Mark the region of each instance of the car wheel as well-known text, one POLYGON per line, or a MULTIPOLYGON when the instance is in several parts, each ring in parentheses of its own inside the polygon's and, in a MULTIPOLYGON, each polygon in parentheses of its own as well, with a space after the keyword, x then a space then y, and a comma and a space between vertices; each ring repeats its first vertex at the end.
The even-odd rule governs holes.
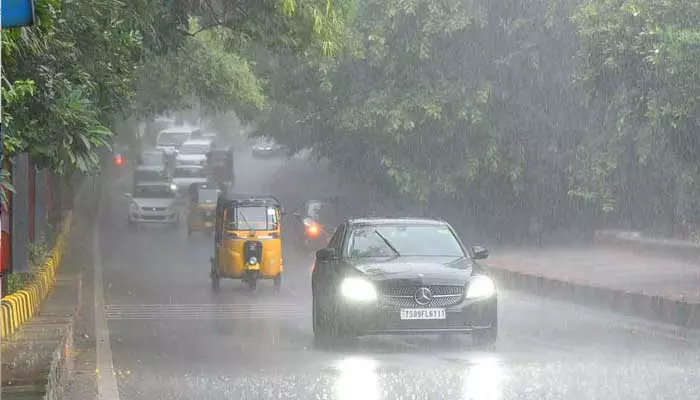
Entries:
POLYGON ((316 296, 313 296, 312 315, 313 331, 316 341, 325 341, 332 337, 332 332, 331 328, 332 324, 330 324, 328 319, 328 315, 319 303, 319 301, 316 296))
POLYGON ((280 291, 282 280, 282 275, 280 272, 274 279, 273 283, 275 291, 278 292, 280 291))
POLYGON ((334 314, 328 312, 318 299, 314 296, 312 314, 314 337, 315 343, 322 346, 347 345, 354 343, 357 335, 347 327, 343 320, 330 316, 334 314))
POLYGON ((493 349, 497 340, 498 334, 498 325, 496 320, 490 328, 479 330, 472 333, 473 340, 475 345, 481 347, 485 347, 489 349, 493 349))

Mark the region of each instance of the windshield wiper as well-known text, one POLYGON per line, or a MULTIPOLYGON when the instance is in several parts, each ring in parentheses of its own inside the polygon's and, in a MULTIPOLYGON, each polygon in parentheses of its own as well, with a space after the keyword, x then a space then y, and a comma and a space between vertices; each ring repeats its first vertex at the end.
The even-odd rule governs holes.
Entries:
POLYGON ((241 218, 248 228, 249 231, 252 231, 253 229, 243 214, 239 211, 238 212, 238 216, 241 218))
POLYGON ((379 231, 375 229, 374 232, 374 233, 378 235, 382 240, 390 249, 395 255, 396 257, 400 257, 400 254, 396 249, 379 231))

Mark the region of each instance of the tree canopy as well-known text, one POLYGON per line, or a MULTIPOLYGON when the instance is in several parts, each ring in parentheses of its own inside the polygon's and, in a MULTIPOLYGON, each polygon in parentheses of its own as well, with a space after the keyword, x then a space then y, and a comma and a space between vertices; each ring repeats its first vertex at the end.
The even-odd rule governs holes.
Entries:
POLYGON ((115 122, 133 113, 143 116, 189 104, 192 96, 217 107, 260 108, 264 102, 264 96, 244 57, 236 52, 241 43, 254 40, 269 46, 286 47, 298 52, 314 50, 330 54, 343 28, 341 1, 335 8, 326 0, 277 0, 229 2, 223 1, 102 0, 87 2, 80 1, 40 0, 36 3, 37 23, 34 27, 4 30, 2 39, 3 63, 3 124, 4 128, 3 154, 7 156, 27 151, 38 165, 62 173, 75 169, 81 172, 95 171, 99 163, 95 149, 108 143, 115 122))
POLYGON ((108 141, 113 122, 127 115, 147 116, 200 103, 210 109, 228 111, 233 108, 245 118, 255 118, 261 132, 297 149, 309 147, 349 173, 356 173, 393 193, 425 203, 450 202, 475 221, 502 231, 519 231, 536 220, 549 229, 573 225, 588 227, 605 223, 670 232, 678 223, 700 222, 700 107, 700 4, 691 1, 611 0, 333 0, 203 0, 142 0, 83 2, 38 0, 38 27, 11 31, 3 36, 3 122, 7 129, 2 153, 29 152, 39 164, 57 170, 91 171, 97 163, 93 150, 108 141))
POLYGON ((278 103, 261 119, 266 133, 297 147, 310 146, 346 169, 362 169, 362 177, 373 176, 381 186, 424 202, 448 199, 476 218, 485 218, 492 227, 528 226, 530 218, 542 221, 546 228, 612 222, 635 228, 672 229, 672 225, 683 220, 700 219, 697 199, 700 140, 697 115, 700 21, 696 2, 673 2, 590 0, 555 2, 547 0, 464 1, 460 0, 361 0, 351 34, 337 59, 308 64, 292 55, 277 57, 279 68, 259 68, 256 73, 269 76, 278 103))

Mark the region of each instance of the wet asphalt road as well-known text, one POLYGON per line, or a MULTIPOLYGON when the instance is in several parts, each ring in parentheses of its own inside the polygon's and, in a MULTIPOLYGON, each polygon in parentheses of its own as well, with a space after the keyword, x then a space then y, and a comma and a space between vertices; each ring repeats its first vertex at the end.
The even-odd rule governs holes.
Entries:
MULTIPOLYGON (((355 346, 337 350, 315 349, 312 343, 310 300, 310 275, 312 256, 285 246, 285 274, 281 292, 274 294, 271 282, 262 282, 253 293, 239 281, 223 280, 220 292, 214 295, 210 286, 208 261, 213 249, 212 239, 198 234, 188 239, 183 223, 178 232, 150 227, 130 233, 126 221, 128 183, 112 182, 98 224, 102 261, 106 316, 120 399, 359 399, 364 400, 389 399, 700 399, 700 346, 696 338, 679 337, 668 327, 513 292, 500 293, 500 337, 495 352, 486 352, 472 347, 468 336, 447 342, 438 337, 362 337, 355 346)), ((253 160, 246 155, 238 155, 238 188, 245 192, 261 192, 275 174, 284 173, 289 183, 304 176, 294 176, 294 165, 311 161, 253 160)))

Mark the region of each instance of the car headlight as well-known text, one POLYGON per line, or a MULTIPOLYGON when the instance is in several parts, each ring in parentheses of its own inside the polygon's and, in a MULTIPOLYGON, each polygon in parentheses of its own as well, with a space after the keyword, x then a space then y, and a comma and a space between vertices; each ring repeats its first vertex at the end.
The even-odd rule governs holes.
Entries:
POLYGON ((177 191, 178 188, 176 184, 175 185, 174 183, 170 185, 170 189, 173 191, 177 191))
POLYGON ((130 205, 130 210, 133 211, 138 211, 140 208, 137 203, 133 202, 130 205))
POLYGON ((362 302, 367 302, 376 300, 377 296, 376 290, 373 284, 364 279, 351 277, 344 280, 341 285, 341 293, 345 299, 362 302))
POLYGON ((490 296, 494 294, 496 289, 493 280, 486 276, 476 276, 470 283, 467 292, 467 298, 473 298, 486 297, 490 296))

